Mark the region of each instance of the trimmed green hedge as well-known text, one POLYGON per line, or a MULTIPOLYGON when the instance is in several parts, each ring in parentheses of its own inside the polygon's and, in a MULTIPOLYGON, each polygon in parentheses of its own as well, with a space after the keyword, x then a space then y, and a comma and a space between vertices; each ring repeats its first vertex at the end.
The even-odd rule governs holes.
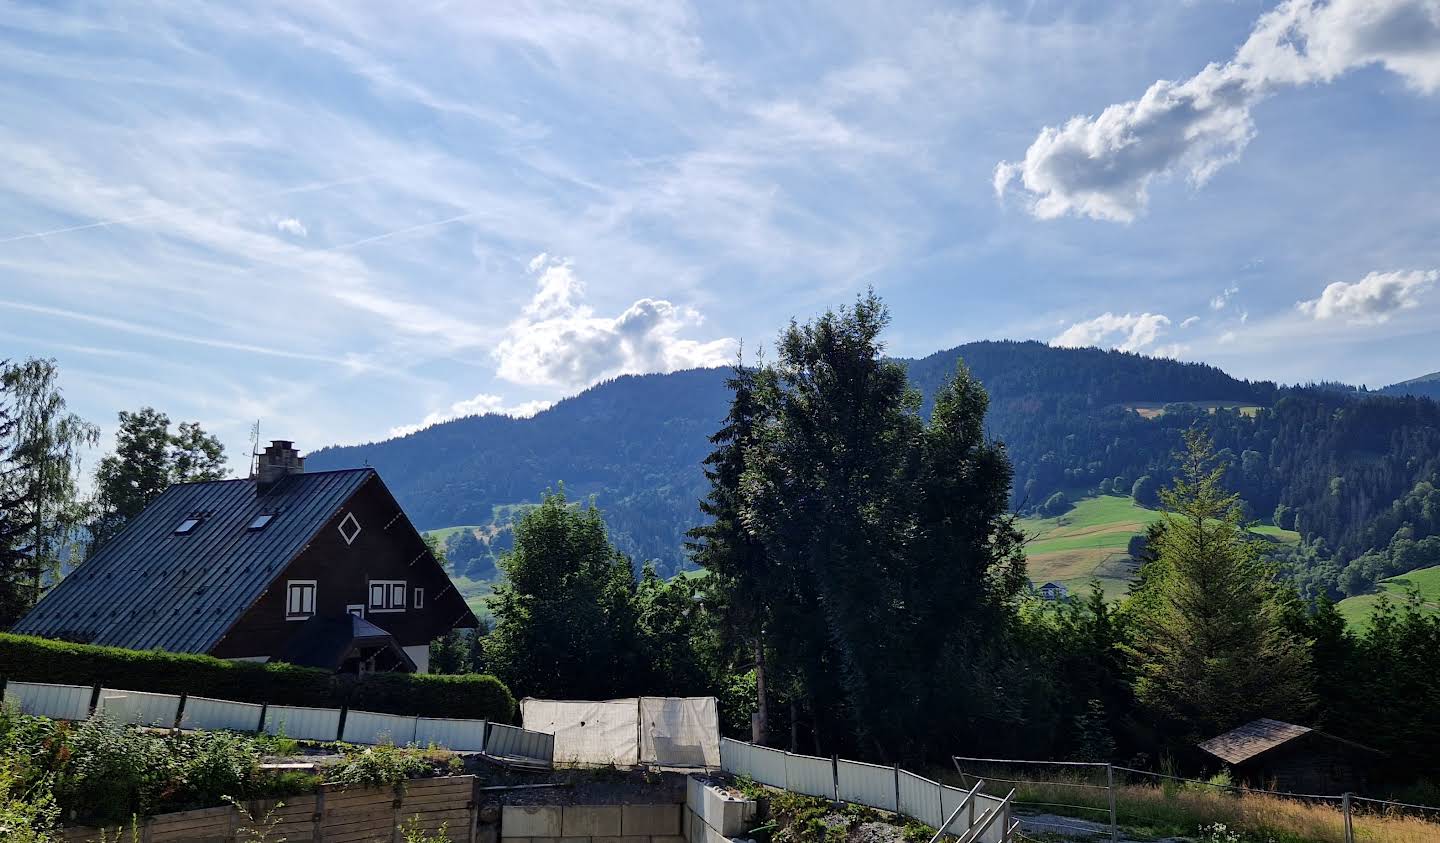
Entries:
POLYGON ((344 706, 378 712, 435 717, 483 719, 510 724, 515 715, 516 703, 508 688, 494 676, 477 674, 457 676, 374 673, 361 679, 280 663, 234 662, 201 655, 136 650, 71 643, 35 637, 0 633, 0 675, 10 680, 79 685, 101 685, 117 689, 200 696, 244 702, 335 708, 344 706))

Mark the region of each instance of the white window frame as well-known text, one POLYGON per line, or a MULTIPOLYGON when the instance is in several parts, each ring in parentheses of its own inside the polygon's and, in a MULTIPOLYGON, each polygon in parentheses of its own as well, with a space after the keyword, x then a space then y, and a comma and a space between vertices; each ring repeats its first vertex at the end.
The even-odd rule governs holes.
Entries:
POLYGON ((363 604, 351 604, 346 606, 346 610, 347 614, 358 617, 364 618, 366 610, 366 606, 363 604))
POLYGON ((408 589, 408 583, 404 580, 370 580, 367 585, 367 612, 371 614, 378 613, 394 613, 406 611, 406 593, 408 589), (378 588, 382 589, 382 600, 377 604, 374 591, 378 588))
POLYGON ((415 587, 413 593, 412 604, 413 608, 418 610, 424 608, 425 589, 422 587, 415 587))
POLYGON ((314 580, 286 580, 285 615, 287 621, 302 621, 308 619, 316 614, 316 605, 318 601, 318 582, 314 580), (294 601, 294 593, 297 588, 302 589, 300 593, 301 597, 302 609, 304 593, 303 589, 308 588, 310 597, 310 612, 292 612, 291 608, 294 601))

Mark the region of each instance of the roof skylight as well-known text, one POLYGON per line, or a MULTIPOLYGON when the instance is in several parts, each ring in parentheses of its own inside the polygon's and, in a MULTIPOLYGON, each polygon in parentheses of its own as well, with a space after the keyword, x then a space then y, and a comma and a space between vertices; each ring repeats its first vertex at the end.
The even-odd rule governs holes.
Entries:
POLYGON ((248 525, 247 530, 254 531, 263 530, 274 517, 274 513, 264 513, 255 517, 248 525))

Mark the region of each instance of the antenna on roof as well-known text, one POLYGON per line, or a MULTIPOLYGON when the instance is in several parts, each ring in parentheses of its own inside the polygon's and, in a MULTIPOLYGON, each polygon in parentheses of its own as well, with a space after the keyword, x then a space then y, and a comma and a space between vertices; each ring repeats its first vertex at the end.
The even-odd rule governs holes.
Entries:
POLYGON ((251 453, 250 456, 249 477, 253 479, 258 475, 258 457, 260 453, 259 447, 260 437, 260 421, 258 417, 251 429, 250 434, 251 453))

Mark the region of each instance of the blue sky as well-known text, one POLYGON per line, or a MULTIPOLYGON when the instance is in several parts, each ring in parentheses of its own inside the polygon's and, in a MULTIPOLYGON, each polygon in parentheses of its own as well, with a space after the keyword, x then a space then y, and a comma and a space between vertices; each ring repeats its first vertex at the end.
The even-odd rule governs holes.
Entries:
POLYGON ((1238 375, 1292 381, 1335 379, 1378 385, 1440 369, 1440 166, 1440 0, 1135 3, 683 3, 657 2, 173 4, 0 3, 0 357, 55 356, 72 407, 113 431, 114 411, 146 405, 202 423, 243 454, 250 423, 310 447, 373 439, 462 412, 528 412, 610 375, 718 363, 770 341, 791 316, 803 319, 872 285, 892 306, 891 352, 915 356, 983 337, 1115 346, 1215 363, 1238 375))

